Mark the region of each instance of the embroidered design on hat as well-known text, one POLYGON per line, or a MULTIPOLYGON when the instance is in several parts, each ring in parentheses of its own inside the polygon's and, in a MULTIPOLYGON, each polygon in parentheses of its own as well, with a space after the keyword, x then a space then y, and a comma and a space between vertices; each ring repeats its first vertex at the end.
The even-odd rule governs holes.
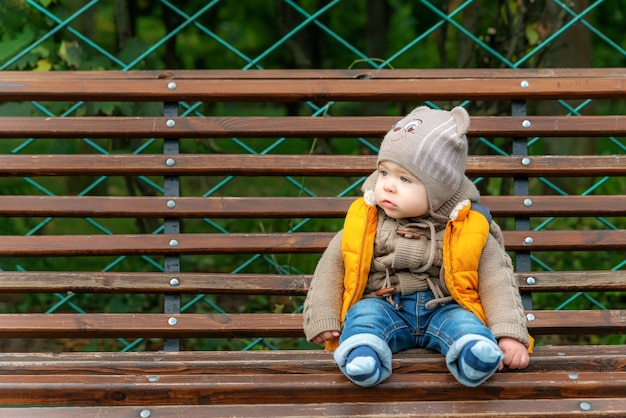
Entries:
POLYGON ((405 125, 404 130, 409 133, 414 133, 416 128, 422 124, 424 122, 420 119, 414 119, 405 125))
MULTIPOLYGON (((402 130, 406 133, 416 134, 416 128, 423 124, 423 120, 419 119, 414 119, 410 121, 403 126, 398 123, 393 125, 391 131, 395 133, 402 130)), ((403 136, 391 137, 388 139, 393 142, 394 142, 399 140, 405 138, 404 134, 403 136)))

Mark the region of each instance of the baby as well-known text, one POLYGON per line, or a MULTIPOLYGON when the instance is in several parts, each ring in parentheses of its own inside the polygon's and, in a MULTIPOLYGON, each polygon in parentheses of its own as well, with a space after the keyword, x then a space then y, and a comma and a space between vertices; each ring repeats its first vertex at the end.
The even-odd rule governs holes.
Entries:
POLYGON ((365 387, 375 386, 391 375, 392 354, 409 348, 420 347, 436 350, 444 355, 448 369, 459 382, 467 386, 478 386, 503 367, 524 368, 529 364, 529 353, 532 341, 528 334, 521 299, 514 279, 511 260, 504 249, 501 230, 492 220, 487 208, 478 204, 479 192, 465 174, 470 117, 463 107, 455 107, 451 111, 435 110, 421 105, 398 122, 385 136, 380 148, 376 170, 363 184, 364 197, 355 201, 348 212, 343 229, 332 240, 318 263, 304 307, 304 328, 307 339, 335 350, 334 357, 340 369, 352 382, 365 387))

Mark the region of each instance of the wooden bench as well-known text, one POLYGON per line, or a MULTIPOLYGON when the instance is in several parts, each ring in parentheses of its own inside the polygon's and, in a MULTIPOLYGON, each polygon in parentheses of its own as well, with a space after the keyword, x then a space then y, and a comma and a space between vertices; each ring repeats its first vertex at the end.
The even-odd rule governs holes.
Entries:
MULTIPOLYGON (((0 288, 3 312, 0 316, 0 339, 7 348, 0 355, 0 406, 26 408, 19 416, 117 416, 140 417, 185 416, 511 416, 515 417, 626 416, 626 271, 625 115, 618 112, 626 96, 626 69, 474 70, 320 70, 113 72, 0 72, 0 163, 1 189, 0 288), (358 181, 375 169, 375 148, 391 125, 420 102, 449 108, 453 104, 468 104, 472 115, 467 173, 482 188, 483 200, 505 231, 506 248, 512 253, 532 335, 538 343, 527 370, 504 370, 476 389, 460 386, 450 374, 440 354, 415 349, 395 355, 393 376, 374 389, 363 389, 349 382, 337 369, 331 354, 303 341, 301 307, 316 260, 338 228, 349 204, 359 192, 358 181), (591 144, 612 140, 613 152, 547 155, 537 151, 539 137, 545 144, 557 138, 591 144), (565 116, 566 111, 534 114, 527 107, 558 99, 576 115, 579 102, 594 98, 605 115, 565 116), (558 292, 573 297, 587 295, 588 306, 547 307, 536 304, 538 295, 558 292), (28 294, 52 294, 53 301, 24 313, 19 302, 28 294), (603 294, 615 303, 608 306, 592 305, 603 294), (242 350, 225 351, 225 341, 242 350), (589 189, 572 190, 580 182, 589 189)), ((16 409, 0 409, 0 416, 15 416, 16 409)))

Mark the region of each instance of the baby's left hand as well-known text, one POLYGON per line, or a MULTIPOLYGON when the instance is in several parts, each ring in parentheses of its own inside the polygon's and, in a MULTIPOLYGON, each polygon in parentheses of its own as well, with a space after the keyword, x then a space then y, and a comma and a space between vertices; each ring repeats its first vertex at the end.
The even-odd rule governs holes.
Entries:
POLYGON ((503 351, 504 357, 497 370, 502 370, 506 364, 506 366, 512 369, 522 369, 528 366, 530 359, 527 348, 520 342, 512 338, 507 337, 499 338, 498 344, 499 348, 503 351))

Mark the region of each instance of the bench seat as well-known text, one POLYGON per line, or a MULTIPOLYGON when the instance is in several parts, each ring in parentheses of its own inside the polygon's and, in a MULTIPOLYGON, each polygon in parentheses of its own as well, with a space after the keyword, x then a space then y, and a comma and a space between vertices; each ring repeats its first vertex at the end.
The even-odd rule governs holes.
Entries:
POLYGON ((626 262, 625 117, 616 104, 626 98, 626 69, 607 69, 342 70, 188 71, 0 72, 0 224, 4 229, 0 238, 0 416, 43 417, 284 416, 569 417, 573 416, 626 417, 626 262), (481 190, 481 201, 502 226, 506 248, 512 256, 531 334, 538 340, 528 369, 502 371, 477 388, 467 388, 454 381, 441 354, 416 348, 393 355, 393 376, 375 388, 365 389, 350 383, 339 371, 331 354, 303 340, 302 307, 316 261, 338 229, 364 178, 375 169, 377 144, 391 125, 417 103, 446 107, 463 102, 472 115, 467 173, 481 190), (560 104, 567 114, 534 112, 547 102, 560 104), (587 111, 580 103, 590 100, 602 104, 602 115, 587 111), (23 299, 42 302, 23 307, 23 299))
POLYGON ((318 350, 298 351, 210 352, 64 353, 17 353, 3 356, 0 362, 0 405, 36 406, 44 393, 46 401, 42 405, 152 405, 311 404, 323 397, 325 403, 376 403, 425 401, 484 401, 500 399, 517 400, 534 400, 548 398, 580 398, 592 404, 598 398, 615 398, 612 404, 626 406, 623 395, 626 384, 626 365, 622 349, 603 346, 538 347, 529 369, 499 373, 478 388, 467 388, 455 383, 440 354, 417 349, 397 354, 393 361, 393 375, 375 391, 364 391, 342 377, 329 353, 318 350), (332 394, 328 393, 328 385, 333 387, 332 394), (549 385, 545 376, 550 375, 549 385))

